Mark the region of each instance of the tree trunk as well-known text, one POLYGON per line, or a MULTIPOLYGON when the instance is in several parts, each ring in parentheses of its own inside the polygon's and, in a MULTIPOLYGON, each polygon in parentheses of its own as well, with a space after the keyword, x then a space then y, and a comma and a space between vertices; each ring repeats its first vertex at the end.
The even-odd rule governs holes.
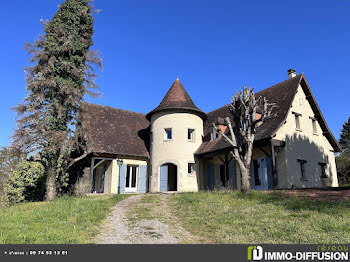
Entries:
POLYGON ((47 174, 46 187, 46 193, 45 198, 47 201, 51 201, 55 199, 56 195, 56 179, 55 170, 53 167, 49 167, 48 170, 47 174))
POLYGON ((242 171, 242 169, 240 170, 242 178, 242 189, 241 189, 243 193, 247 194, 250 193, 251 189, 250 180, 250 176, 249 172, 250 170, 246 168, 245 167, 242 171))

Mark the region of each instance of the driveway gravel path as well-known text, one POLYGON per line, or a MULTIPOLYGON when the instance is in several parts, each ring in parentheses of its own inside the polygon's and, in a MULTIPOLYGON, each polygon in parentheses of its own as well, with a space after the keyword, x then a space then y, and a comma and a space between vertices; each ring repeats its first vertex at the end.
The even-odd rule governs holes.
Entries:
POLYGON ((187 232, 180 226, 175 221, 171 213, 171 210, 168 205, 168 199, 172 196, 165 194, 141 194, 137 195, 133 195, 119 202, 114 208, 103 224, 101 230, 96 239, 96 243, 101 244, 166 244, 189 243, 196 243, 196 238, 187 232))

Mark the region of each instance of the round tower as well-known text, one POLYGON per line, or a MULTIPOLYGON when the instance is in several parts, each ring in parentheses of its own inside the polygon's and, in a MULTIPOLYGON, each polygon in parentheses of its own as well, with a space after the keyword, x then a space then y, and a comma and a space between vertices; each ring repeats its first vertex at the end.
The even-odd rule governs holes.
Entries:
POLYGON ((178 191, 179 192, 193 192, 198 191, 197 175, 198 169, 195 161, 194 154, 202 143, 203 129, 203 122, 206 118, 206 113, 197 108, 177 77, 172 85, 163 99, 159 106, 146 115, 147 119, 151 122, 150 145, 150 156, 151 172, 149 178, 149 188, 150 192, 178 191))

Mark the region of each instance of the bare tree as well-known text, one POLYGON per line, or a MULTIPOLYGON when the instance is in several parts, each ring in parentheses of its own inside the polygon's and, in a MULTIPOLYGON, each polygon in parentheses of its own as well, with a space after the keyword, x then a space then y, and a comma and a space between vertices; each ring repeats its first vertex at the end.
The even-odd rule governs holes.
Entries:
POLYGON ((240 92, 236 91, 236 95, 230 100, 230 104, 227 105, 232 113, 233 124, 230 117, 222 118, 218 118, 218 125, 213 123, 215 130, 220 133, 223 137, 232 147, 232 151, 230 152, 233 157, 238 163, 242 180, 242 191, 245 193, 249 193, 251 189, 251 183, 250 168, 254 141, 257 128, 263 124, 267 120, 276 116, 277 114, 272 114, 272 110, 277 106, 273 103, 269 103, 266 98, 262 97, 256 99, 255 94, 252 88, 248 88, 244 86, 240 92), (228 126, 229 131, 229 137, 220 127, 220 125, 228 126))

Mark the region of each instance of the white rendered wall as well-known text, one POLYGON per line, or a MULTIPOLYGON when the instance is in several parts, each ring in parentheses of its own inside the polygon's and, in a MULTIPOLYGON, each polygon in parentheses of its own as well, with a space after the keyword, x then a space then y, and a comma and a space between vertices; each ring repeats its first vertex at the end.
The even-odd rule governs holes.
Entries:
POLYGON ((277 160, 278 184, 278 188, 290 188, 292 184, 298 187, 321 187, 322 183, 320 179, 321 171, 319 162, 327 164, 326 168, 326 172, 332 179, 332 186, 337 187, 338 183, 335 160, 333 149, 327 138, 323 135, 322 130, 318 122, 316 121, 317 134, 313 133, 312 121, 309 117, 314 117, 314 113, 301 86, 299 86, 285 123, 278 131, 275 138, 286 142, 285 147, 278 153, 277 160), (296 159, 301 159, 306 160, 305 169, 307 180, 301 180, 300 175, 300 165, 296 159), (300 113, 300 130, 296 130, 295 120, 295 116, 292 112, 300 113))
POLYGON ((188 163, 195 163, 194 154, 202 142, 203 130, 203 120, 197 115, 186 113, 174 113, 165 112, 152 114, 151 123, 152 140, 150 148, 151 160, 150 192, 159 192, 160 172, 160 166, 167 163, 171 163, 177 165, 177 192, 194 192, 198 191, 197 175, 198 167, 192 174, 188 174, 188 163), (172 140, 165 140, 164 132, 165 128, 172 128, 172 140), (194 129, 194 137, 193 141, 188 141, 188 129, 194 129))

